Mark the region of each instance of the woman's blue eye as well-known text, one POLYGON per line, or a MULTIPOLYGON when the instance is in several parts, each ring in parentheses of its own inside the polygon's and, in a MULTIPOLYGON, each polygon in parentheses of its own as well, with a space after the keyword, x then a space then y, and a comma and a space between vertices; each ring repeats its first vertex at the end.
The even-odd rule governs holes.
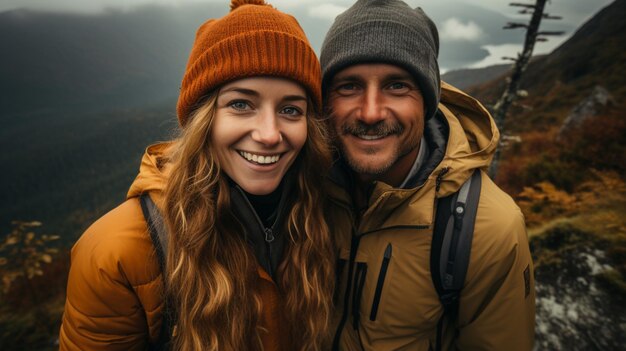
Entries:
POLYGON ((301 115, 302 113, 298 108, 292 107, 286 107, 282 109, 281 113, 293 116, 301 115))
POLYGON ((229 106, 235 109, 240 110, 244 110, 248 108, 249 108, 249 106, 247 102, 243 101, 234 101, 230 103, 229 102, 229 106))

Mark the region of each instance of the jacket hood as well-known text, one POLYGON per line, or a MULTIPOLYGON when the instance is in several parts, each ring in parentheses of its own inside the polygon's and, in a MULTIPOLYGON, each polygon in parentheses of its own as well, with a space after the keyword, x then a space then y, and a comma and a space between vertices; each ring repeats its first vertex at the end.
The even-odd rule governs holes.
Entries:
POLYGON ((458 190, 461 186, 471 175, 475 169, 486 169, 491 162, 497 148, 500 135, 493 118, 482 104, 462 91, 442 81, 442 96, 439 108, 445 117, 449 127, 449 134, 444 158, 431 174, 429 179, 436 179, 444 169, 448 169, 441 178, 440 188, 438 192, 438 197, 444 197, 458 190))
POLYGON ((139 196, 143 193, 150 192, 157 197, 152 199, 158 202, 165 187, 169 169, 166 157, 172 145, 171 141, 170 143, 164 143, 154 144, 147 147, 142 158, 139 173, 133 182, 127 194, 127 199, 139 196))

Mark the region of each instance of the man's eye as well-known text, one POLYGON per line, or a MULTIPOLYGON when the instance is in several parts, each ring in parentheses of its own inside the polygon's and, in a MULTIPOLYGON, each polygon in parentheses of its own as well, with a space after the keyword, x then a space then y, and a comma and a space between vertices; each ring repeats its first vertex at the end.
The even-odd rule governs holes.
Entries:
POLYGON ((352 96, 358 93, 359 89, 359 85, 354 83, 345 83, 341 84, 337 84, 333 90, 334 93, 341 96, 352 96))
POLYGON ((337 87, 337 90, 350 91, 354 90, 356 89, 356 85, 353 83, 345 83, 347 84, 343 84, 337 87))
POLYGON ((403 89, 407 87, 408 87, 407 84, 400 82, 394 82, 389 85, 389 88, 393 90, 403 89))
POLYGON ((233 108, 237 110, 246 110, 250 108, 249 104, 246 101, 236 100, 229 103, 228 106, 233 108))

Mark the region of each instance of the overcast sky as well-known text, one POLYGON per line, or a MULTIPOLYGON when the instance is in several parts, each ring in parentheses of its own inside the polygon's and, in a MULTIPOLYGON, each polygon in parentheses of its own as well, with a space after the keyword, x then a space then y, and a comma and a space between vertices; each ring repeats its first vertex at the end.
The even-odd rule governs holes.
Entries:
MULTIPOLYGON (((501 62, 501 56, 514 56, 521 50, 524 33, 522 29, 502 31, 502 26, 509 20, 527 21, 528 17, 516 14, 516 9, 507 5, 510 1, 502 0, 407 0, 412 7, 420 6, 437 23, 441 40, 440 65, 443 71, 463 67, 481 67, 501 62)), ((231 2, 227 0, 0 0, 0 12, 22 8, 61 12, 96 13, 112 9, 124 11, 131 11, 138 6, 153 4, 168 6, 183 6, 193 3, 210 2, 214 4, 223 3, 226 10, 231 2)), ((325 33, 335 16, 350 6, 355 0, 265 0, 278 8, 294 15, 300 22, 318 53, 325 33)), ((534 53, 548 53, 564 41, 582 24, 600 9, 609 4, 612 0, 550 0, 546 7, 548 13, 564 17, 562 21, 543 21, 541 30, 561 30, 566 32, 565 36, 551 38, 547 43, 539 43, 534 53)), ((518 0, 518 2, 533 3, 528 0, 518 0)))

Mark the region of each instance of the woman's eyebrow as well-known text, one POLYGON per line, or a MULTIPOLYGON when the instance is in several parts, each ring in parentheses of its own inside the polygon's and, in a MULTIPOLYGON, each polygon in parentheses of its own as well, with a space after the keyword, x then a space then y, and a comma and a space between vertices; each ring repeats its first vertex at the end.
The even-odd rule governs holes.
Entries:
POLYGON ((260 93, 255 90, 237 87, 232 87, 220 91, 220 94, 224 93, 235 92, 250 96, 259 97, 260 93))
POLYGON ((288 96, 284 96, 282 100, 287 101, 307 101, 307 99, 305 96, 301 95, 286 95, 288 96))

